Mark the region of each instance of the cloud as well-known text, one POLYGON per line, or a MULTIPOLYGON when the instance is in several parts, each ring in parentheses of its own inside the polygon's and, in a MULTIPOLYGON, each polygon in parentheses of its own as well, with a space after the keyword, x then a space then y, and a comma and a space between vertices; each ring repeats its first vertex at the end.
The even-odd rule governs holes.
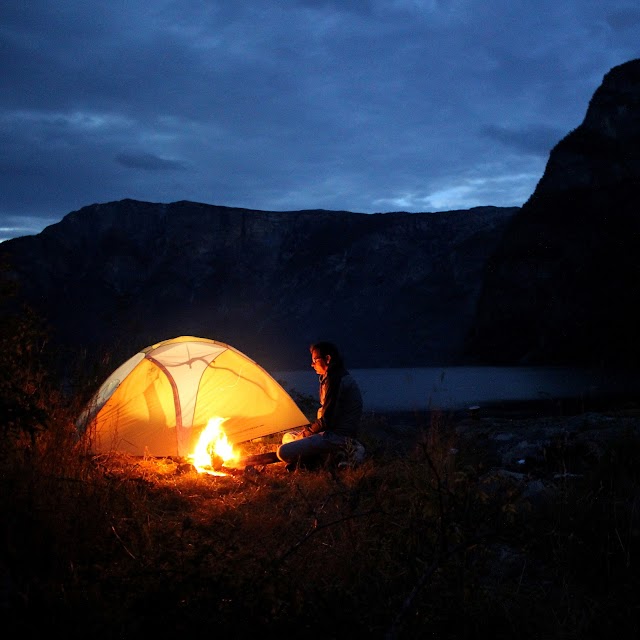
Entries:
POLYGON ((638 12, 627 0, 594 3, 590 0, 540 0, 536 4, 500 0, 472 3, 467 0, 213 0, 106 3, 90 0, 32 0, 3 6, 0 108, 0 225, 9 228, 22 215, 48 220, 88 204, 128 198, 168 202, 187 200, 267 210, 334 209, 368 212, 402 208, 412 211, 523 203, 534 189, 553 145, 581 122, 593 93, 610 67, 637 56, 640 31, 638 12))
POLYGON ((46 227, 59 221, 60 217, 54 217, 44 218, 40 216, 22 215, 9 216, 3 216, 3 226, 0 226, 0 243, 10 238, 37 234, 46 227))
POLYGON ((540 177, 537 172, 519 173, 510 172, 507 166, 478 167, 475 175, 471 174, 457 179, 444 181, 428 192, 422 191, 406 192, 391 198, 382 199, 378 201, 380 208, 405 211, 440 211, 471 208, 477 206, 479 202, 488 204, 498 191, 511 193, 511 200, 504 200, 500 206, 519 206, 530 196, 532 181, 537 181, 540 177))
POLYGON ((632 29, 640 25, 640 9, 628 7, 615 11, 608 14, 606 19, 609 25, 616 31, 624 31, 628 29, 632 29))
POLYGON ((116 156, 116 161, 120 164, 128 168, 140 169, 153 171, 178 170, 186 170, 184 164, 178 161, 164 158, 158 156, 150 153, 140 152, 134 152, 130 153, 121 153, 116 156))
POLYGON ((557 142, 569 132, 553 127, 532 124, 518 129, 511 129, 507 127, 498 125, 486 125, 481 128, 481 133, 490 139, 495 140, 514 150, 529 154, 541 156, 546 158, 557 142))

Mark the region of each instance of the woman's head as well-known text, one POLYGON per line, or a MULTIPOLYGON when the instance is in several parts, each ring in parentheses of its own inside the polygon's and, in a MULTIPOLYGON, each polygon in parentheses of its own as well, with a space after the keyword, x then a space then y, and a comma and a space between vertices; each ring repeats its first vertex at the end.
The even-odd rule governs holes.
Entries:
POLYGON ((310 351, 312 360, 311 364, 315 371, 321 375, 325 373, 330 369, 342 368, 344 365, 342 357, 336 345, 330 342, 325 341, 321 341, 310 345, 310 351))

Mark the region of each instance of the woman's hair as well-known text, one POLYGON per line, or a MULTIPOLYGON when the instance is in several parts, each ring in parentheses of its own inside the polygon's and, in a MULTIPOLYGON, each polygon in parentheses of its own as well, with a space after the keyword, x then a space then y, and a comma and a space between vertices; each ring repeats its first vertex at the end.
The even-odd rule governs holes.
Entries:
POLYGON ((329 365, 330 368, 343 368, 344 364, 342 356, 338 348, 333 342, 321 341, 310 345, 309 349, 311 353, 315 350, 321 357, 331 356, 331 361, 329 365))

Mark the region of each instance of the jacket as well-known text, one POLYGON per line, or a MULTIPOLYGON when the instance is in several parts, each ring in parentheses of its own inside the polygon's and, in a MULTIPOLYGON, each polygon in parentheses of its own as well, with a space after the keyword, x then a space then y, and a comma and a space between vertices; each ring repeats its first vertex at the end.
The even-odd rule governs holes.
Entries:
POLYGON ((355 380, 345 368, 335 370, 329 369, 326 374, 320 377, 319 384, 319 392, 320 408, 318 409, 316 421, 306 428, 307 435, 325 431, 329 431, 341 436, 354 438, 358 436, 363 408, 362 394, 355 380))

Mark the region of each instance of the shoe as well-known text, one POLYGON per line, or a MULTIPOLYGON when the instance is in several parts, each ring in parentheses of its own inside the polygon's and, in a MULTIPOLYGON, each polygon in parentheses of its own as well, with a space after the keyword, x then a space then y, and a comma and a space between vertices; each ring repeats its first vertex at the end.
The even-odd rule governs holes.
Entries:
POLYGON ((293 441, 301 439, 302 435, 302 429, 293 429, 295 430, 288 431, 283 434, 282 440, 282 444, 286 444, 293 441))
POLYGON ((361 464, 365 460, 366 456, 366 451, 364 446, 358 441, 354 441, 354 447, 351 453, 351 457, 355 465, 361 464))
POLYGON ((364 462, 366 455, 366 451, 363 445, 356 440, 353 439, 343 455, 342 453, 338 465, 338 469, 353 468, 364 462))

